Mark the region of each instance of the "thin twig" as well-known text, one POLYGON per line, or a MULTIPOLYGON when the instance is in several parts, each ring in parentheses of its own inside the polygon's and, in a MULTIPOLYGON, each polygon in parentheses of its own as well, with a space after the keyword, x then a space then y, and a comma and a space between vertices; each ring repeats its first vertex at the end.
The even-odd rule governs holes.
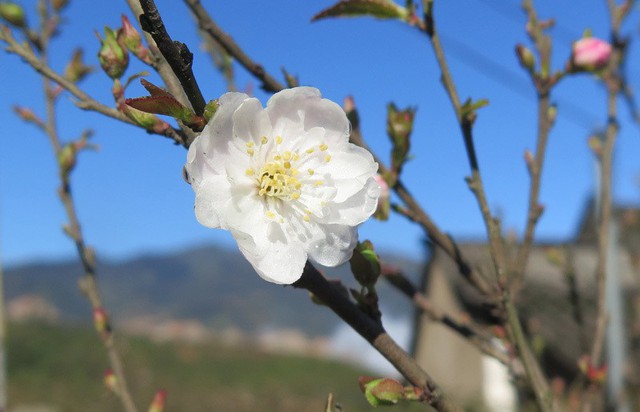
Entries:
POLYGON ((199 0, 184 0, 193 13, 198 23, 200 29, 223 47, 228 54, 233 57, 247 70, 254 76, 262 82, 262 88, 268 92, 276 92, 285 88, 285 85, 279 82, 266 71, 263 66, 252 60, 233 39, 220 28, 210 16, 204 8, 199 0))
POLYGON ((554 410, 553 398, 550 392, 548 383, 537 361, 532 353, 525 335, 509 290, 506 286, 508 266, 504 249, 502 233, 499 221, 492 216, 484 189, 477 159, 472 132, 474 117, 464 113, 444 53, 436 28, 433 12, 434 0, 422 0, 424 16, 422 30, 429 39, 442 74, 441 80, 454 109, 463 137, 471 170, 471 176, 466 181, 476 197, 487 230, 493 263, 499 284, 502 288, 503 302, 506 313, 511 338, 518 350, 539 407, 543 411, 549 411, 554 410))
POLYGON ((603 76, 607 91, 607 122, 602 149, 598 156, 600 165, 600 184, 598 222, 598 259, 596 267, 596 328, 589 360, 594 367, 600 365, 607 325, 606 286, 608 247, 611 241, 610 236, 610 227, 612 219, 612 173, 613 151, 619 129, 617 109, 617 96, 622 90, 620 74, 620 65, 624 59, 625 49, 625 44, 620 38, 619 31, 622 21, 626 14, 618 12, 619 8, 614 1, 607 1, 610 15, 612 44, 613 49, 610 61, 606 72, 603 76))
MULTIPOLYGON (((69 170, 64 171, 64 166, 60 160, 60 155, 63 149, 57 130, 56 113, 55 107, 57 96, 49 78, 43 74, 42 78, 46 105, 46 118, 43 129, 51 144, 59 166, 60 186, 58 194, 63 205, 69 221, 66 232, 74 241, 84 272, 84 277, 81 281, 82 290, 86 295, 94 310, 104 308, 97 286, 95 266, 95 258, 92 250, 85 243, 76 211, 69 180, 69 170)), ((118 389, 116 393, 126 412, 138 412, 127 386, 122 360, 114 344, 113 332, 106 337, 101 339, 106 350, 112 370, 118 380, 118 389)), ((47 67, 49 39, 47 28, 51 18, 50 11, 43 1, 40 8, 41 19, 40 52, 40 60, 43 67, 47 67)))
POLYGON ((451 401, 447 398, 439 387, 433 380, 416 362, 409 354, 400 347, 395 342, 386 332, 380 323, 368 316, 323 277, 314 266, 308 262, 301 278, 293 284, 294 287, 306 289, 326 305, 363 337, 379 352, 413 385, 423 391, 425 401, 438 411, 457 411, 461 410, 451 401))
POLYGON ((401 272, 395 271, 387 271, 382 274, 388 282, 412 301, 416 307, 429 317, 432 321, 440 323, 469 342, 482 352, 496 359, 502 363, 510 367, 512 366, 512 360, 508 353, 495 344, 496 338, 483 332, 477 327, 471 323, 461 323, 452 316, 444 312, 433 304, 430 299, 418 290, 401 272))
POLYGON ((161 17, 155 4, 154 0, 140 0, 140 4, 144 13, 138 17, 143 30, 152 36, 158 48, 172 69, 179 81, 193 109, 198 116, 203 114, 206 102, 202 94, 192 71, 193 55, 184 43, 173 41, 167 32, 161 17))
POLYGON ((547 144, 553 120, 549 113, 550 109, 550 97, 551 87, 556 83, 550 80, 549 73, 551 54, 551 42, 549 37, 545 35, 538 23, 537 15, 531 0, 524 0, 523 5, 528 17, 528 25, 530 33, 540 57, 541 73, 530 72, 537 93, 538 105, 538 121, 537 142, 534 157, 527 165, 530 176, 529 199, 524 238, 518 249, 515 263, 514 274, 515 281, 520 281, 525 272, 532 245, 533 245, 536 225, 544 210, 539 202, 541 179, 547 144))
MULTIPOLYGON (((458 246, 452 238, 440 230, 437 225, 420 205, 402 182, 399 177, 392 188, 407 208, 407 217, 421 226, 429 238, 449 256, 453 259, 457 266, 460 273, 488 300, 492 300, 494 294, 493 290, 487 281, 468 261, 463 255, 458 246)), ((381 159, 377 157, 364 141, 360 130, 357 125, 353 125, 350 141, 355 144, 368 150, 374 156, 374 160, 378 163, 378 170, 381 175, 389 174, 389 170, 384 164, 381 159)))
MULTIPOLYGON (((123 113, 116 109, 107 106, 97 101, 83 91, 75 84, 54 71, 47 63, 39 59, 31 49, 18 43, 6 26, 0 25, 0 40, 6 42, 7 46, 6 50, 19 56, 36 71, 47 78, 53 81, 69 92, 76 98, 75 105, 84 110, 93 111, 115 119, 125 123, 139 127, 123 113)), ((171 139, 177 143, 187 147, 187 140, 182 131, 174 128, 170 128, 159 134, 171 139)), ((144 129, 150 133, 155 133, 146 129, 144 129)))

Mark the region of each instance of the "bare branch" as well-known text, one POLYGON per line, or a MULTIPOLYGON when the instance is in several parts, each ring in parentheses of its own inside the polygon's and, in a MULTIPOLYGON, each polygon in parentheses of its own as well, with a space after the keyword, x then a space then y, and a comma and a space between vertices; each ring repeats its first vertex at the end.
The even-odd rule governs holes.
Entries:
POLYGON ((440 388, 426 372, 387 334, 382 325, 364 313, 343 294, 327 281, 313 265, 308 262, 301 278, 293 284, 294 287, 308 290, 325 304, 364 338, 394 366, 410 383, 423 391, 425 401, 439 411, 459 411, 460 409, 445 396, 440 388))
POLYGON ((254 76, 262 82, 262 88, 268 92, 278 92, 286 87, 264 70, 263 66, 252 60, 231 37, 222 31, 221 29, 209 15, 199 0, 184 0, 187 5, 195 15, 200 29, 222 46, 227 53, 234 58, 254 76))
POLYGON ((193 55, 183 43, 173 41, 167 32, 161 17, 153 0, 140 0, 140 4, 144 12, 139 18, 142 29, 151 35, 160 51, 174 72, 186 94, 192 107, 197 115, 203 114, 206 103, 195 78, 192 71, 193 55))

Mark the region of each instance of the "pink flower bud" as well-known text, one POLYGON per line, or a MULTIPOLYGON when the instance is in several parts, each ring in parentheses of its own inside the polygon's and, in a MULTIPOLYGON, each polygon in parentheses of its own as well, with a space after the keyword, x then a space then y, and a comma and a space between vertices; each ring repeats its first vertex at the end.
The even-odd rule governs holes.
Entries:
POLYGON ((149 409, 149 412, 164 412, 167 394, 168 393, 164 390, 160 390, 158 391, 157 391, 154 397, 149 409))
POLYGON ((610 44, 603 40, 592 37, 587 37, 576 41, 573 45, 573 50, 571 60, 571 64, 575 70, 594 70, 606 66, 611 56, 612 48, 610 44))

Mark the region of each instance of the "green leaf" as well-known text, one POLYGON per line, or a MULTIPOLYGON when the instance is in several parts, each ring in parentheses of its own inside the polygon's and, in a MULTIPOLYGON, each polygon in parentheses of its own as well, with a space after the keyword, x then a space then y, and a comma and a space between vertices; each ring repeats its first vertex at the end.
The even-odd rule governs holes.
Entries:
POLYGON ((345 17, 368 16, 383 19, 398 19, 405 20, 409 15, 408 10, 389 0, 343 0, 311 17, 311 22, 330 17, 345 17))

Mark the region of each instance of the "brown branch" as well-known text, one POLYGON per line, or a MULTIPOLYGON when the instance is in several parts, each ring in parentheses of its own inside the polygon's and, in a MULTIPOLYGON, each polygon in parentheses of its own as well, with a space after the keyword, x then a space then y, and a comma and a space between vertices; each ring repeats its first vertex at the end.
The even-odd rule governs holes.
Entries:
POLYGON ((550 99, 551 88, 557 81, 549 76, 551 60, 551 39, 545 35, 539 23, 536 11, 531 0, 523 0, 523 7, 527 15, 529 32, 540 58, 540 72, 536 73, 530 70, 530 75, 537 93, 538 107, 538 125, 536 149, 533 159, 528 160, 527 165, 530 175, 529 200, 523 241, 518 247, 514 271, 514 280, 520 282, 524 275, 534 238, 536 225, 543 212, 543 207, 539 203, 541 179, 549 134, 554 121, 549 112, 551 110, 550 99))
MULTIPOLYGON (((598 221, 598 258, 596 268, 596 328, 594 334, 593 344, 590 355, 590 362, 596 367, 600 365, 607 325, 606 286, 608 248, 611 241, 610 230, 612 219, 612 173, 613 151, 619 128, 617 113, 617 97, 621 90, 621 84, 619 74, 620 63, 623 59, 624 45, 614 40, 611 60, 604 76, 607 90, 607 122, 602 149, 598 156, 600 167, 600 181, 598 221)), ((610 3, 610 8, 612 27, 612 38, 618 39, 618 29, 620 22, 616 23, 615 12, 616 6, 610 3)))
POLYGON ((429 317, 432 321, 440 323, 459 335, 477 348, 483 353, 496 359, 507 366, 512 367, 512 360, 508 353, 500 348, 494 343, 496 338, 483 332, 474 325, 470 323, 461 323, 452 316, 445 313, 431 302, 429 298, 420 292, 402 273, 395 271, 383 272, 384 279, 401 292, 413 302, 416 307, 429 317))
POLYGON ((441 80, 452 105, 461 130, 471 170, 471 177, 467 178, 467 182, 476 197, 485 225, 489 239, 491 255, 499 284, 503 291, 502 296, 511 338, 518 350, 539 408, 543 411, 553 411, 555 407, 548 383, 537 361, 531 351, 528 341, 525 336, 508 288, 504 288, 508 278, 508 267, 504 249, 502 233, 499 221, 492 216, 484 189, 477 159, 472 132, 473 122, 475 118, 475 114, 464 113, 444 53, 436 27, 433 15, 434 0, 422 0, 424 16, 422 27, 419 27, 429 39, 441 72, 441 80))
MULTIPOLYGON (((84 240, 80 224, 78 220, 69 180, 69 174, 70 170, 65 168, 60 156, 63 150, 57 129, 56 114, 55 107, 57 96, 49 78, 43 74, 42 78, 46 105, 46 119, 42 128, 49 140, 58 163, 60 180, 60 186, 58 192, 60 199, 63 204, 69 223, 65 231, 74 241, 84 272, 84 276, 81 280, 81 289, 85 294, 90 302, 93 309, 104 308, 97 286, 95 266, 95 259, 92 249, 87 246, 84 240)), ((111 367, 118 380, 118 390, 116 394, 120 400, 125 411, 130 412, 138 412, 127 386, 122 360, 114 344, 113 334, 109 333, 101 339, 106 350, 111 367)), ((49 20, 52 16, 45 4, 40 10, 41 18, 40 53, 39 61, 42 63, 41 67, 47 67, 49 42, 47 27, 49 20)), ((0 32, 4 31, 0 26, 0 32)))
MULTIPOLYGON (((150 34, 143 30, 142 33, 143 34, 147 43, 151 59, 151 66, 160 76, 164 82, 165 86, 172 95, 185 106, 189 103, 188 99, 178 79, 170 66, 158 48, 150 34)), ((138 16, 144 13, 140 4, 139 0, 126 0, 126 1, 139 24, 138 16)))
POLYGON ((285 88, 285 85, 279 82, 266 71, 263 66, 252 60, 232 38, 221 29, 209 15, 202 5, 200 0, 184 0, 193 13, 198 23, 200 29, 218 43, 227 53, 238 61, 245 69, 262 82, 262 88, 268 92, 276 92, 285 88))
MULTIPOLYGON (((100 103, 87 94, 76 85, 53 70, 47 63, 43 61, 29 48, 24 46, 17 42, 7 27, 0 25, 0 40, 6 42, 7 46, 6 51, 15 54, 20 57, 35 70, 42 75, 56 83, 73 95, 78 100, 74 102, 76 106, 84 110, 93 111, 134 126, 141 127, 136 124, 123 113, 116 109, 100 103)), ((183 131, 174 128, 170 128, 159 134, 171 139, 177 143, 188 147, 187 139, 183 131)), ((143 129, 150 133, 156 133, 147 129, 143 129)))
POLYGON ((143 30, 152 36, 158 48, 172 69, 179 81, 193 109, 197 115, 202 115, 206 106, 206 102, 202 94, 192 71, 193 55, 189 50, 185 44, 172 40, 167 32, 161 17, 155 4, 154 0, 140 0, 140 4, 144 13, 138 17, 143 30))
MULTIPOLYGON (((493 300, 494 291, 487 281, 466 259, 453 239, 442 231, 424 210, 405 186, 398 178, 392 188, 407 208, 405 216, 420 225, 428 237, 448 255, 454 260, 460 273, 484 296, 489 300, 493 300)), ((358 126, 354 123, 350 138, 351 142, 366 149, 374 156, 374 160, 378 163, 378 170, 381 175, 386 175, 390 173, 389 169, 385 166, 381 159, 375 155, 365 142, 358 126)))
POLYGON ((425 401, 438 411, 457 411, 461 410, 447 398, 439 387, 433 380, 416 362, 410 355, 395 343, 391 337, 387 334, 382 325, 364 313, 333 285, 329 283, 313 265, 308 262, 302 276, 293 286, 297 288, 306 289, 326 305, 365 339, 379 352, 413 385, 422 390, 425 401))

